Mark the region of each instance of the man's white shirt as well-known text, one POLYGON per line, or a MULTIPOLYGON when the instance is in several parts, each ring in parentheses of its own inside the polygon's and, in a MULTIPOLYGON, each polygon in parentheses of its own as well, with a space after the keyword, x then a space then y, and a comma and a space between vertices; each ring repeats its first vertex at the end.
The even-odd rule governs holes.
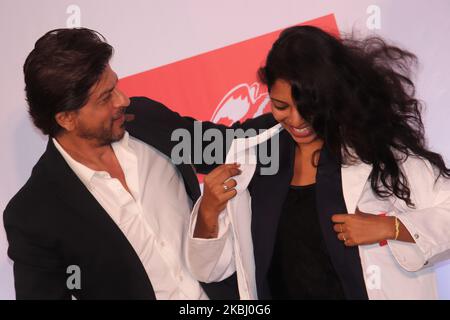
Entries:
POLYGON ((157 299, 209 299, 198 282, 192 277, 185 265, 183 248, 189 222, 191 202, 187 195, 182 177, 170 160, 165 155, 143 142, 130 136, 126 131, 124 136, 121 140, 111 144, 117 158, 124 173, 129 192, 124 187, 119 180, 110 176, 107 172, 93 170, 73 159, 54 138, 53 141, 57 149, 73 171, 121 230, 131 244, 142 263, 152 284, 157 299))

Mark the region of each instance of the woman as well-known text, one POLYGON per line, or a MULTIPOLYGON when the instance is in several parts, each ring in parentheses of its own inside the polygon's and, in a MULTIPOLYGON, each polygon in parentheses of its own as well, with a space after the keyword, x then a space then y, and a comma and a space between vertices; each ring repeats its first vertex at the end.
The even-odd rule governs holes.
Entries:
MULTIPOLYGON (((410 67, 417 60, 413 54, 387 44, 378 37, 360 41, 348 39, 340 40, 317 28, 309 26, 297 26, 284 30, 268 54, 266 65, 259 70, 260 79, 267 85, 272 103, 272 116, 286 129, 279 134, 280 170, 273 176, 254 175, 248 187, 251 198, 251 227, 257 295, 260 299, 427 299, 438 298, 432 262, 443 258, 450 246, 450 172, 440 155, 426 148, 420 103, 414 96, 414 85, 410 79, 410 67)), ((205 188, 198 215, 193 217, 193 236, 189 241, 187 258, 193 273, 202 281, 210 282, 224 279, 236 270, 231 241, 241 241, 227 231, 233 228, 220 213, 235 194, 236 180, 229 178, 237 173, 235 166, 229 165, 216 168, 205 180, 205 188), (207 251, 208 245, 215 248, 214 252, 207 251), (194 254, 200 250, 209 254, 194 254)), ((255 118, 252 125, 261 126, 255 118)))

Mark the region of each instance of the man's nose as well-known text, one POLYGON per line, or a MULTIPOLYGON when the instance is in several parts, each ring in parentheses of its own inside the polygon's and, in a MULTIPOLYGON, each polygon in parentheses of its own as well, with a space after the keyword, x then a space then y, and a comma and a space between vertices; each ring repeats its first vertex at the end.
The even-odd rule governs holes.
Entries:
POLYGON ((128 96, 119 89, 117 87, 115 90, 115 94, 116 98, 115 105, 116 108, 127 108, 130 104, 130 100, 128 96))

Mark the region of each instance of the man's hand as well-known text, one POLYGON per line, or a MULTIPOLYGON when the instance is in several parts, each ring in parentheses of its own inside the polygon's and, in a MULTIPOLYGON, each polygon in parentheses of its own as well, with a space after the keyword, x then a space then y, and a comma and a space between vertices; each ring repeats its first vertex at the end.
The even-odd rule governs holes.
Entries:
POLYGON ((199 238, 216 238, 218 234, 218 216, 225 208, 228 201, 237 195, 235 188, 237 184, 235 180, 230 177, 232 177, 240 174, 239 164, 225 164, 216 168, 204 177, 204 188, 203 197, 200 203, 196 226, 194 232, 194 237, 199 238))

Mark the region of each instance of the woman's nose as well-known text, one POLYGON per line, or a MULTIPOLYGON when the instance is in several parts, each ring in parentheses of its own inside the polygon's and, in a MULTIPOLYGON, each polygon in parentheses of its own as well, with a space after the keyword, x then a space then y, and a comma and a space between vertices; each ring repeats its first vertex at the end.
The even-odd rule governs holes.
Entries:
POLYGON ((303 123, 304 121, 304 120, 299 113, 296 107, 292 106, 289 109, 288 107, 288 111, 285 116, 285 122, 292 126, 297 126, 303 123))

